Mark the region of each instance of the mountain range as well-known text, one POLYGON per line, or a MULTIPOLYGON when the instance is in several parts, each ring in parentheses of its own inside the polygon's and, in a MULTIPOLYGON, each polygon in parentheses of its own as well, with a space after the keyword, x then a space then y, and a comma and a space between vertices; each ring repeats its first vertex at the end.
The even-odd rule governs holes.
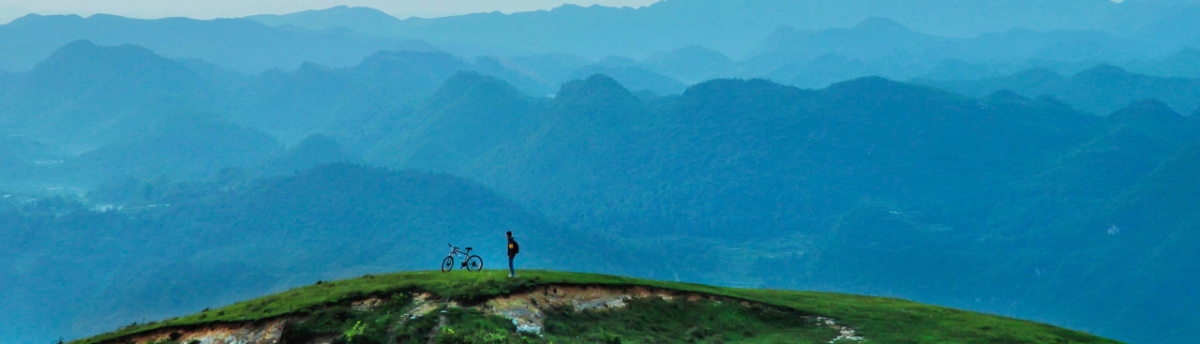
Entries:
POLYGON ((325 280, 396 270, 432 269, 446 240, 472 245, 491 258, 497 233, 513 229, 523 241, 528 266, 743 287, 832 291, 895 297, 1055 324, 1132 342, 1187 342, 1198 323, 1195 273, 1196 218, 1191 196, 1200 131, 1187 18, 1192 1, 936 1, 908 7, 879 1, 719 3, 702 0, 669 0, 641 9, 567 6, 550 11, 401 20, 364 9, 343 8, 292 15, 202 21, 187 19, 136 20, 111 16, 29 16, 0 28, 0 93, 0 255, 13 258, 1 267, 0 339, 31 343, 61 336, 75 338, 146 318, 164 318, 325 280), (697 26, 704 20, 728 25, 726 31, 697 26), (953 20, 913 22, 937 14, 953 20))
POLYGON ((196 20, 185 18, 172 18, 152 20, 132 19, 118 16, 98 14, 85 18, 72 15, 29 15, 0 26, 0 70, 24 71, 50 56, 52 52, 69 42, 87 40, 104 45, 134 44, 145 47, 172 58, 198 58, 232 69, 250 73, 256 73, 273 68, 294 69, 304 62, 313 62, 333 66, 344 66, 359 62, 363 57, 378 51, 399 48, 402 42, 341 30, 326 30, 318 32, 300 29, 275 28, 247 19, 196 20))
POLYGON ((698 44, 744 58, 755 46, 744 37, 764 37, 781 24, 804 29, 819 29, 850 26, 870 17, 890 17, 924 32, 953 36, 974 35, 1017 28, 1047 30, 1091 28, 1091 23, 1119 10, 1121 6, 1105 0, 1039 1, 931 1, 902 5, 875 0, 837 1, 761 1, 750 4, 736 4, 707 0, 670 0, 639 8, 582 7, 567 5, 548 11, 521 12, 512 14, 484 13, 431 19, 413 18, 404 20, 390 19, 371 9, 337 7, 322 11, 311 11, 281 16, 261 16, 249 18, 276 25, 287 24, 316 30, 339 27, 386 37, 401 37, 424 40, 439 45, 466 45, 492 53, 519 51, 531 53, 568 52, 591 58, 601 58, 607 55, 646 55, 665 47, 698 44))
MULTIPOLYGON (((49 289, 82 304, 81 313, 44 313, 60 319, 82 319, 117 305, 81 301, 153 298, 152 289, 195 296, 162 303, 136 303, 95 324, 109 326, 146 314, 161 316, 203 307, 197 300, 229 300, 300 283, 282 276, 314 269, 300 252, 275 261, 278 269, 220 259, 298 250, 311 244, 275 236, 266 247, 261 236, 287 229, 289 238, 327 238, 341 232, 348 242, 325 251, 332 271, 364 271, 375 261, 392 261, 386 250, 350 249, 358 239, 389 244, 417 239, 365 238, 406 226, 433 238, 446 237, 461 220, 473 228, 520 228, 539 238, 530 245, 546 252, 545 266, 704 282, 741 281, 752 286, 839 291, 894 296, 1045 321, 1123 338, 1142 338, 1187 327, 1193 318, 1155 319, 1154 323, 1094 316, 1122 294, 1112 288, 1078 297, 1063 292, 1077 279, 1103 278, 1140 296, 1154 293, 1125 279, 1110 277, 1086 262, 1120 248, 1089 239, 1071 247, 1057 244, 1095 235, 1096 223, 1113 222, 1104 210, 1145 185, 1200 136, 1200 125, 1161 102, 1141 100, 1103 117, 1078 111, 1053 96, 1028 97, 1002 90, 978 98, 880 78, 862 78, 819 89, 800 89, 762 80, 713 80, 690 87, 677 96, 642 96, 603 74, 565 83, 553 97, 529 95, 501 78, 467 70, 471 65, 442 52, 379 53, 355 67, 333 69, 310 64, 293 73, 269 71, 232 90, 188 93, 218 99, 201 112, 157 104, 110 103, 116 126, 80 127, 95 132, 120 132, 120 139, 95 141, 98 148, 40 168, 40 182, 93 180, 92 192, 78 204, 65 200, 18 207, 7 213, 14 227, 49 234, 72 228, 169 228, 163 239, 189 243, 188 249, 162 256, 164 267, 130 267, 146 275, 120 277, 122 288, 98 287, 106 296, 49 289), (320 207, 392 200, 388 176, 396 173, 424 178, 470 178, 470 188, 513 206, 489 215, 439 215, 386 219, 340 212, 314 219, 320 207), (570 252, 576 240, 551 240, 551 233, 589 233, 608 259, 581 259, 564 266, 549 252, 570 252), (185 276, 227 276, 237 275, 247 288, 217 296, 185 276), (632 262, 666 260, 650 247, 674 246, 690 263, 664 269, 644 268, 632 262), (433 172, 394 172, 350 165, 308 168, 338 160, 433 172), (219 235, 221 227, 249 236, 236 242, 203 240, 195 235, 219 235), (237 110, 303 101, 308 105, 273 111, 237 110), (528 218, 517 223, 490 223, 514 214, 528 218), (285 132, 298 139, 278 141, 264 132, 285 132), (794 267, 789 275, 771 272, 781 265, 794 267), (1009 252, 1010 259, 993 260, 993 252, 1009 252), (138 214, 128 223, 108 218, 138 214), (366 222, 341 223, 346 215, 366 222), (113 214, 88 209, 119 209, 113 214)), ((178 82, 209 85, 180 63, 150 55, 135 46, 105 48, 76 42, 54 59, 104 61, 104 56, 128 56, 169 66, 150 70, 191 76, 178 82)), ((114 232, 110 246, 81 246, 78 258, 114 264, 134 257, 108 249, 136 239, 114 232)), ((12 268, 7 274, 30 283, 12 287, 15 293, 42 293, 31 286, 74 270, 43 271, 12 268)), ((462 187, 422 181, 422 195, 445 195, 462 212, 484 203, 455 196, 462 187)), ((48 248, 74 246, 47 239, 10 253, 30 263, 49 259, 48 248)), ((64 67, 48 62, 23 77, 21 85, 40 85, 64 67)), ((80 85, 97 80, 161 80, 146 73, 119 72, 103 78, 78 78, 80 85)), ((386 211, 379 214, 427 214, 433 207, 386 211)), ((1172 276, 1146 271, 1139 278, 1171 281, 1172 276)), ((1120 304, 1132 314, 1146 311, 1133 301, 1120 304)), ((1188 229, 1189 223, 1172 222, 1165 232, 1188 229)), ((114 276, 98 276, 93 282, 112 286, 114 276)), ((1131 250, 1130 259, 1157 259, 1131 250)), ((47 331, 74 323, 52 322, 47 331)), ((344 209, 375 209, 367 204, 344 209)))

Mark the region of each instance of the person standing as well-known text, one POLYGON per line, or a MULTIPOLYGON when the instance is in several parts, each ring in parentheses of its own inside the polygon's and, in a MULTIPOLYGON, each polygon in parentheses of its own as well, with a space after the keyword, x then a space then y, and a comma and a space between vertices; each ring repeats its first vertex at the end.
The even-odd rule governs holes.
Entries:
POLYGON ((507 246, 507 250, 509 261, 510 273, 508 276, 510 279, 516 277, 515 272, 514 261, 515 255, 519 253, 519 244, 515 240, 510 230, 506 234, 508 242, 507 246))

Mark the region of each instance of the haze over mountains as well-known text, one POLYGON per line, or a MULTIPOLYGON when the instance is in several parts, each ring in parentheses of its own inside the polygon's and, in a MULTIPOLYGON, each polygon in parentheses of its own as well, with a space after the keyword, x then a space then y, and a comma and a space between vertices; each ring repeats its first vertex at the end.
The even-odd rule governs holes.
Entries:
MULTIPOLYGON (((341 8, 290 15, 202 21, 187 19, 137 20, 108 16, 30 16, 0 27, 0 99, 0 235, 1 279, 0 340, 22 342, 79 337, 135 321, 168 317, 321 280, 401 269, 431 269, 447 240, 489 251, 493 234, 512 229, 522 238, 527 267, 578 270, 727 285, 836 291, 891 296, 1053 323, 1135 343, 1188 342, 1199 325, 1195 251, 1199 246, 1194 186, 1200 137, 1200 82, 1197 34, 1182 17, 1195 3, 1156 1, 921 2, 904 8, 874 1, 741 3, 671 0, 640 9, 562 7, 553 11, 399 20, 368 9, 341 8), (727 26, 719 35, 704 20, 727 26)), ((484 251, 492 267, 503 257, 484 251)))

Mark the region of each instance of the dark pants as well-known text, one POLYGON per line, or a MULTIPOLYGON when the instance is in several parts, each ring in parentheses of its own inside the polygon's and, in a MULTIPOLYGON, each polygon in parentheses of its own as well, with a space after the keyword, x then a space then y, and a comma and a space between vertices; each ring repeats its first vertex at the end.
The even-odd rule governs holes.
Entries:
POLYGON ((509 256, 509 260, 510 273, 513 275, 515 275, 514 261, 514 257, 516 256, 509 256))

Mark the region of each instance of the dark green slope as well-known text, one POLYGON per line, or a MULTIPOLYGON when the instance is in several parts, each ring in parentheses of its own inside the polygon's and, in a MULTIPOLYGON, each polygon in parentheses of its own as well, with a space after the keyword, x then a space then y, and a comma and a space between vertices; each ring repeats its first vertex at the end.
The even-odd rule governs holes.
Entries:
MULTIPOLYGON (((381 275, 317 284, 184 317, 130 327, 114 332, 73 342, 81 344, 108 343, 152 333, 165 337, 171 329, 180 328, 180 335, 208 324, 238 324, 296 314, 312 314, 309 320, 285 322, 280 335, 294 342, 324 337, 349 342, 376 343, 458 342, 521 343, 613 343, 618 342, 713 343, 717 342, 794 343, 833 342, 839 331, 817 325, 812 319, 821 315, 852 329, 867 342, 894 343, 939 342, 976 343, 1117 343, 1113 341, 1082 333, 1024 321, 919 304, 903 300, 825 293, 726 288, 600 275, 522 270, 518 279, 505 279, 502 272, 464 273, 418 272, 381 275), (575 312, 569 307, 545 306, 545 326, 538 336, 516 334, 515 320, 469 308, 491 298, 524 292, 552 294, 569 293, 567 286, 586 286, 628 291, 638 287, 651 288, 677 296, 671 301, 651 297, 626 299, 612 309, 575 312), (456 305, 442 306, 438 321, 432 316, 395 317, 392 313, 405 314, 424 301, 412 299, 413 294, 427 292, 444 301, 458 301, 456 305), (346 306, 369 296, 386 297, 388 301, 378 308, 358 311, 346 306), (740 301, 754 302, 759 305, 735 305, 740 301), (364 329, 351 334, 348 330, 356 326, 364 329)), ((527 295, 537 305, 534 295, 527 295)), ((856 341, 843 339, 836 343, 856 341)))
POLYGON ((1200 282, 1193 276, 1200 276, 1200 270, 1195 263, 1195 254, 1200 248, 1200 213, 1195 204, 1196 195, 1200 193, 1200 180, 1196 174, 1200 169, 1200 140, 1187 145, 1118 199, 1107 211, 1080 225, 1089 231, 1088 235, 1080 235, 1080 239, 1095 243, 1097 248, 1085 255, 1074 255, 1064 264, 1080 278, 1095 281, 1098 287, 1082 290, 1082 296, 1070 306, 1106 310, 1135 317, 1159 319, 1155 322, 1135 326, 1098 314, 1083 315, 1083 319, 1114 331, 1129 333, 1131 338, 1186 337, 1190 326, 1200 321, 1200 317, 1179 306, 1200 303, 1200 298, 1193 291, 1200 287, 1200 282), (1099 302, 1100 295, 1122 295, 1111 302, 1099 302))
POLYGON ((1110 115, 1098 128, 1097 136, 1056 161, 1051 169, 1040 177, 1039 184, 1056 189, 1059 194, 1067 197, 1100 200, 1118 196, 1153 171, 1185 145, 1200 138, 1200 123, 1192 121, 1173 111, 1164 104, 1155 100, 1142 100, 1110 115))

